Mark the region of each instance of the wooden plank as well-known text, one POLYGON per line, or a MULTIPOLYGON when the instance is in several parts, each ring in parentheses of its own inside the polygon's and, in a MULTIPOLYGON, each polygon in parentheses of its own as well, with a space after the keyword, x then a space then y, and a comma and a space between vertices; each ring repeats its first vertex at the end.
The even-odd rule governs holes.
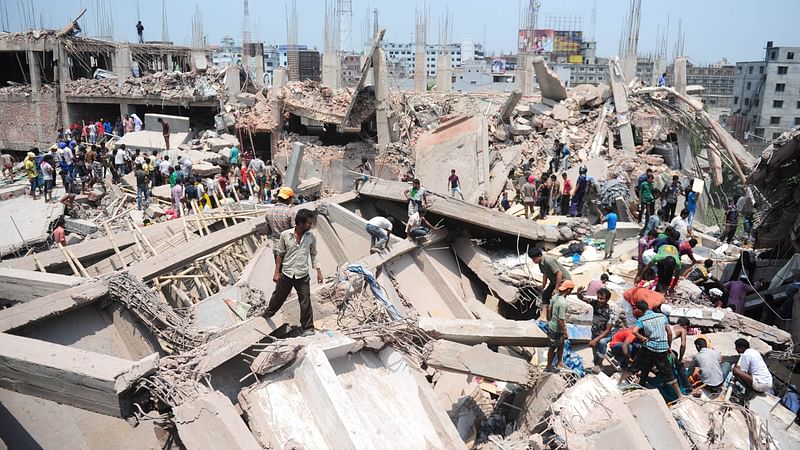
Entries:
POLYGON ((485 344, 470 346, 444 340, 430 341, 426 346, 428 351, 426 362, 430 367, 441 368, 463 373, 468 373, 493 379, 521 384, 526 384, 530 382, 531 366, 525 360, 491 351, 485 344))
POLYGON ((469 345, 484 343, 491 345, 541 347, 548 346, 546 334, 534 323, 505 320, 480 320, 419 317, 419 327, 431 337, 469 345))
POLYGON ((132 361, 29 338, 4 333, 0 333, 0 387, 24 394, 31 395, 95 412, 118 417, 126 417, 130 412, 122 394, 140 377, 156 371, 159 355, 153 354, 139 361, 132 361))
POLYGON ((0 267, 0 299, 21 302, 26 302, 34 299, 65 290, 66 289, 87 282, 86 278, 72 276, 59 274, 0 267))

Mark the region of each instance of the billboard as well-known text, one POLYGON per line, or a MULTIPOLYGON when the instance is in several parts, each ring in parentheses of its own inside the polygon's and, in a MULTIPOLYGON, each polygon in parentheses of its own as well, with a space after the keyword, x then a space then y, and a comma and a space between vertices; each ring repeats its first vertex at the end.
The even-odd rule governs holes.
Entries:
POLYGON ((526 29, 520 29, 518 36, 518 49, 520 52, 536 54, 544 54, 553 52, 555 30, 549 29, 538 29, 534 30, 526 29))
POLYGON ((554 34, 553 51, 557 56, 566 58, 571 55, 576 55, 580 53, 580 51, 582 40, 582 31, 555 31, 554 34))

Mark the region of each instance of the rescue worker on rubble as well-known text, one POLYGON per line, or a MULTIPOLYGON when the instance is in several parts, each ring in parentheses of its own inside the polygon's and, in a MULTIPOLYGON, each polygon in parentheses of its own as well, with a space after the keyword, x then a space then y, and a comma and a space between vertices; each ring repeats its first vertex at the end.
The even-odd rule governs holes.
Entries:
POLYGON ((581 217, 583 212, 584 196, 588 188, 588 186, 591 180, 587 175, 588 170, 587 170, 586 166, 581 166, 579 170, 579 176, 576 181, 575 185, 571 194, 570 217, 581 217))
POLYGON ((560 286, 563 280, 571 280, 571 273, 555 258, 548 255, 544 255, 542 249, 534 247, 528 251, 528 255, 534 263, 539 265, 539 268, 543 275, 541 288, 542 292, 541 298, 542 306, 542 312, 539 314, 541 319, 549 318, 549 308, 551 297, 557 286, 560 286))
POLYGON ((673 388, 678 399, 682 398, 682 393, 673 374, 673 367, 669 361, 669 348, 673 338, 672 331, 667 318, 664 314, 656 313, 649 308, 646 302, 640 300, 635 307, 642 313, 634 327, 634 332, 640 340, 645 343, 636 361, 636 367, 639 371, 640 384, 644 385, 649 376, 650 371, 655 367, 668 384, 673 388))
POLYGON ((408 216, 410 217, 421 208, 425 208, 428 206, 427 193, 426 188, 422 187, 419 179, 415 178, 412 183, 412 187, 405 189, 403 194, 408 201, 408 216))
POLYGON ((552 309, 548 322, 548 345, 547 366, 545 371, 551 372, 564 368, 563 357, 565 342, 568 336, 566 325, 566 319, 567 303, 566 296, 570 294, 575 285, 571 280, 567 279, 562 282, 558 287, 558 293, 553 300, 552 309))

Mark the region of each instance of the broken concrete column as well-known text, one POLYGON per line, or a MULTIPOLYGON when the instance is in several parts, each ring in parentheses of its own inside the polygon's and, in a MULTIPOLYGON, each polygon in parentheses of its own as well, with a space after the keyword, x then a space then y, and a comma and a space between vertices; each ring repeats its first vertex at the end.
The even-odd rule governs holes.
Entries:
MULTIPOLYGON (((693 150, 691 147, 691 139, 689 133, 685 128, 681 128, 677 135, 681 169, 685 171, 692 171, 694 164, 693 150)), ((686 85, 687 81, 686 77, 687 59, 684 57, 677 57, 674 62, 674 71, 673 75, 674 81, 674 86, 677 92, 686 96, 686 85)), ((687 105, 683 104, 684 110, 687 105)))
POLYGON ((534 323, 506 320, 479 320, 420 317, 418 326, 431 337, 469 345, 484 343, 491 345, 502 345, 506 346, 515 345, 530 347, 540 347, 548 345, 546 334, 534 323))
POLYGON ((547 66, 543 58, 537 57, 533 59, 533 66, 538 84, 541 92, 543 102, 546 103, 545 99, 555 102, 558 102, 567 98, 567 92, 563 83, 547 66))
POLYGON ((518 62, 516 70, 516 83, 517 89, 521 91, 523 96, 529 96, 533 94, 533 77, 530 68, 531 61, 530 60, 530 56, 522 53, 518 58, 518 62))
POLYGON ((378 148, 381 151, 385 150, 391 141, 391 130, 389 125, 388 112, 390 107, 388 102, 389 96, 388 73, 385 50, 377 46, 372 57, 375 85, 374 87, 376 100, 376 120, 378 148))
POLYGON ((298 142, 294 142, 292 145, 292 154, 285 174, 284 185, 296 190, 300 183, 300 178, 299 178, 302 161, 305 149, 305 144, 298 142))
POLYGON ((616 113, 616 119, 624 152, 632 155, 635 151, 635 147, 631 125, 631 118, 629 114, 629 109, 625 81, 619 61, 616 57, 609 61, 609 78, 611 82, 613 96, 616 113))
POLYGON ((502 106, 500 113, 500 117, 503 123, 508 122, 509 118, 522 97, 522 91, 518 89, 513 90, 509 96, 502 106))
POLYGON ((531 365, 525 360, 491 351, 485 344, 470 346, 444 340, 435 340, 428 343, 425 348, 426 362, 431 367, 439 368, 486 377, 495 380, 511 382, 521 384, 526 384, 530 382, 531 365))
POLYGON ((337 89, 341 88, 341 64, 339 56, 336 52, 325 52, 322 56, 322 84, 333 89, 337 89))
POLYGON ((203 392, 203 393, 189 401, 178 406, 173 409, 175 426, 183 444, 187 450, 214 448, 225 449, 258 450, 262 448, 255 439, 230 400, 219 391, 203 392))

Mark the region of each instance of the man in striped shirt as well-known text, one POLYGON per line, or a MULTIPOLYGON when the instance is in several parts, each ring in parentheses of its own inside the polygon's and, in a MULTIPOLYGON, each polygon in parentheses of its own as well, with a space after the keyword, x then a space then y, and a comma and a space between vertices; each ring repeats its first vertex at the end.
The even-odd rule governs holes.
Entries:
POLYGON ((644 384, 648 378, 650 371, 654 366, 665 380, 675 391, 677 398, 681 398, 682 394, 673 373, 673 367, 668 358, 672 339, 672 330, 666 316, 660 313, 656 313, 649 309, 648 304, 642 300, 635 305, 641 314, 634 327, 634 332, 639 340, 643 341, 644 345, 636 360, 636 368, 640 370, 640 384, 644 384))
POLYGON ((294 195, 293 189, 286 187, 282 187, 276 196, 278 200, 273 207, 269 208, 265 214, 266 230, 266 234, 271 240, 273 252, 277 260, 277 253, 278 241, 282 232, 293 227, 293 215, 291 205, 294 195))

